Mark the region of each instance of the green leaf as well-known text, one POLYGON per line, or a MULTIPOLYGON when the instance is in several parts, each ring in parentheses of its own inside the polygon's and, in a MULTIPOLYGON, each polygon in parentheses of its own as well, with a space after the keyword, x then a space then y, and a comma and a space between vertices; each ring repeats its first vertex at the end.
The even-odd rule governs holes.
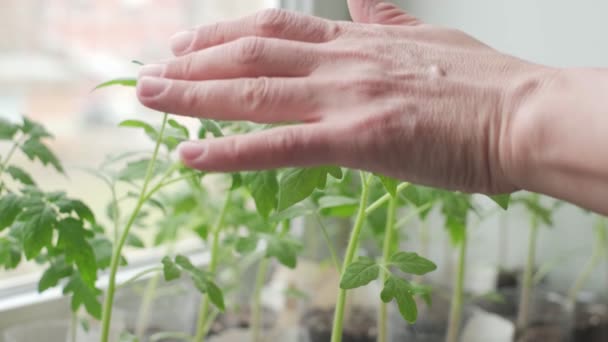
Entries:
POLYGON ((392 197, 396 197, 397 195, 397 189, 399 182, 398 180, 382 175, 377 175, 378 179, 380 180, 383 185, 385 189, 392 197))
MULTIPOLYGON (((149 158, 140 160, 128 163, 126 167, 118 173, 118 179, 124 181, 132 181, 141 180, 145 178, 148 168, 148 166, 151 161, 149 158)), ((168 169, 168 164, 159 160, 156 160, 153 170, 153 175, 158 175, 168 169)))
POLYGON ((106 238, 102 236, 98 236, 91 240, 90 244, 94 252, 95 257, 97 266, 99 270, 105 269, 110 266, 112 255, 113 249, 112 242, 106 238))
POLYGON ((34 187, 35 183, 33 179, 27 172, 22 169, 18 167, 12 165, 7 167, 5 171, 14 179, 24 185, 30 185, 34 187))
POLYGON ((195 233, 203 240, 205 241, 207 239, 209 231, 209 225, 205 223, 201 223, 197 225, 196 225, 194 229, 195 233))
POLYGON ((9 121, 2 118, 0 118, 0 140, 12 140, 14 136, 19 130, 19 126, 10 122, 9 121))
POLYGON ((26 117, 23 117, 23 125, 21 128, 23 133, 35 139, 39 139, 53 136, 45 129, 45 127, 38 123, 33 121, 26 117))
POLYGON ((140 342, 139 338, 136 336, 128 332, 122 332, 120 335, 118 342, 140 342))
POLYGON ((496 202, 499 206, 505 210, 507 210, 509 207, 511 196, 511 194, 503 194, 499 195, 489 196, 489 198, 496 202))
POLYGON ((206 131, 210 132, 214 137, 223 137, 224 135, 219 124, 215 121, 207 119, 200 119, 201 122, 206 131))
POLYGON ((79 200, 64 197, 52 202, 59 207, 60 212, 67 214, 76 213, 80 219, 88 222, 94 225, 96 222, 94 215, 91 209, 83 202, 79 200))
POLYGON ((358 201, 353 198, 342 196, 325 196, 320 198, 318 204, 320 213, 326 216, 349 217, 353 215, 357 211, 358 207, 358 201))
POLYGON ((39 281, 38 286, 38 292, 42 292, 57 285, 61 279, 71 276, 73 272, 73 266, 66 264, 64 260, 60 260, 51 264, 45 271, 39 281))
POLYGON ((442 192, 442 212, 445 218, 446 227, 451 238, 452 243, 456 245, 460 244, 465 238, 468 213, 471 208, 470 195, 456 193, 442 192))
POLYGON ((368 284, 372 281, 378 278, 380 267, 374 260, 367 258, 360 258, 360 259, 352 263, 347 267, 342 275, 340 282, 340 289, 352 289, 364 286, 368 284))
POLYGON ((17 243, 11 239, 6 237, 0 237, 0 266, 8 270, 13 269, 17 267, 21 260, 21 252, 17 243))
POLYGON ((188 128, 183 125, 182 125, 175 120, 173 119, 169 119, 168 122, 169 126, 175 129, 179 134, 178 133, 179 138, 183 139, 184 140, 189 139, 189 132, 188 128))
POLYGON ((282 238, 274 236, 270 236, 268 240, 268 244, 266 252, 266 257, 275 257, 282 264, 292 269, 296 267, 297 261, 297 254, 301 248, 301 244, 297 241, 292 240, 287 238, 282 238))
POLYGON ((96 86, 93 90, 97 90, 103 88, 120 85, 120 86, 131 87, 136 87, 137 83, 137 79, 133 78, 117 78, 119 79, 114 79, 100 84, 96 86))
POLYGON ((282 211, 300 202, 310 196, 319 185, 327 176, 327 170, 321 166, 316 168, 288 169, 282 175, 279 185, 278 211, 282 211))
POLYGON ((239 253, 244 254, 252 252, 255 250, 258 244, 258 240, 257 237, 252 235, 253 236, 245 237, 240 237, 236 240, 235 247, 236 251, 239 253))
POLYGON ((423 275, 433 271, 437 269, 436 264, 429 260, 425 258, 420 256, 417 253, 399 252, 391 256, 390 260, 390 264, 398 267, 402 272, 410 274, 419 275, 423 275))
POLYGON ((0 231, 1 231, 10 226, 14 222, 16 218, 23 209, 20 197, 14 194, 8 194, 0 197, 0 231))
POLYGON ((167 256, 165 256, 162 260, 164 277, 166 281, 171 281, 180 278, 181 274, 181 271, 177 265, 167 256))
POLYGON ((93 288, 97 277, 97 260, 93 248, 86 239, 91 233, 84 229, 81 221, 71 218, 67 218, 58 223, 59 236, 57 243, 57 247, 63 249, 67 263, 73 262, 76 264, 82 280, 93 288))
POLYGON ((206 292, 209 297, 210 301, 221 311, 225 311, 225 306, 223 294, 222 292, 217 285, 213 282, 209 280, 206 283, 206 292))
POLYGON ((102 307, 97 298, 102 292, 102 291, 94 287, 90 287, 83 280, 78 273, 74 273, 66 285, 63 290, 64 294, 72 293, 71 308, 75 313, 81 305, 84 305, 87 312, 96 319, 101 319, 102 307))
POLYGON ((129 233, 126 240, 126 244, 129 246, 137 248, 145 248, 145 244, 144 243, 137 235, 133 233, 129 233))
POLYGON ((63 168, 56 156, 42 143, 38 139, 34 138, 30 138, 24 143, 20 147, 23 153, 28 156, 29 160, 34 160, 38 159, 44 166, 51 164, 59 173, 64 173, 63 168))
POLYGON ((241 187, 243 183, 243 180, 241 175, 239 174, 241 173, 233 173, 232 176, 232 183, 230 189, 232 191, 237 189, 241 187))
POLYGON ((412 288, 412 293, 416 296, 418 296, 422 298, 428 306, 432 306, 432 292, 433 290, 431 286, 418 284, 411 284, 412 288))
POLYGON ((51 247, 53 233, 53 229, 57 223, 56 212, 46 203, 41 200, 36 202, 31 203, 31 205, 25 206, 24 210, 18 215, 16 219, 19 224, 17 228, 22 239, 24 252, 28 261, 38 256, 43 247, 51 247))
POLYGON ((306 216, 314 213, 316 211, 308 206, 304 205, 295 205, 283 211, 274 214, 270 216, 269 221, 274 222, 281 222, 287 220, 291 220, 295 218, 300 217, 306 216))
POLYGON ((269 215, 277 206, 277 197, 279 190, 279 185, 277 179, 276 171, 263 171, 251 173, 246 178, 247 186, 254 200, 257 209, 261 216, 267 219, 269 215))
POLYGON ((405 320, 413 324, 417 319, 417 308, 416 303, 413 297, 412 286, 405 280, 390 276, 386 281, 383 289, 381 293, 381 299, 386 303, 387 303, 394 299, 396 300, 400 313, 405 320))
POLYGON ((202 293, 206 293, 211 301, 220 311, 224 311, 225 309, 224 301, 222 292, 214 282, 210 278, 208 274, 202 270, 195 267, 188 258, 182 255, 177 255, 174 262, 182 268, 182 269, 190 274, 193 281, 198 290, 202 293))
POLYGON ((344 174, 341 168, 336 166, 327 166, 326 169, 329 174, 334 178, 339 180, 343 179, 344 175, 344 174))
POLYGON ((120 123, 118 127, 139 128, 143 129, 146 134, 153 140, 157 140, 159 135, 156 129, 151 125, 143 121, 137 120, 125 120, 120 123))

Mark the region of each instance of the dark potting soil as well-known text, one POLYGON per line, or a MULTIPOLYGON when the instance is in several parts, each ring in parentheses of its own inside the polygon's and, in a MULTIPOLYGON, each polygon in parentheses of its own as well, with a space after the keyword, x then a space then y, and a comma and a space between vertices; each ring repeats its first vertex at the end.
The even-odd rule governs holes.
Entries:
MULTIPOLYGON (((350 319, 344 323, 343 335, 342 342, 375 342, 377 337, 376 322, 375 312, 359 308, 354 308, 350 314, 350 319)), ((331 338, 334 310, 312 309, 303 315, 301 322, 302 325, 308 332, 311 342, 329 342, 331 338)))
MULTIPOLYGON (((224 313, 219 315, 210 328, 209 336, 219 334, 229 329, 237 328, 248 329, 251 324, 251 315, 248 309, 246 308, 238 313, 224 313)), ((262 329, 272 329, 278 315, 274 311, 264 308, 263 307, 262 318, 262 329)))
POLYGON ((496 287, 498 290, 505 289, 517 289, 519 285, 519 279, 520 271, 514 271, 500 270, 497 276, 496 283, 496 287))
POLYGON ((573 342, 608 342, 608 306, 603 304, 588 304, 577 307, 576 314, 576 320, 573 335, 573 342))
POLYGON ((550 325, 545 323, 537 324, 532 323, 522 333, 518 333, 515 339, 516 342, 564 342, 569 340, 564 336, 564 332, 562 327, 558 325, 550 325))

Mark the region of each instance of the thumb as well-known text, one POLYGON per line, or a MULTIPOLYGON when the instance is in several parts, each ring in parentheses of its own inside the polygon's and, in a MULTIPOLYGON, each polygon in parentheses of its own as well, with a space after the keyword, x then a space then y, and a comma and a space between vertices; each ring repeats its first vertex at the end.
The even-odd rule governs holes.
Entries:
POLYGON ((395 25, 417 25, 421 23, 418 19, 412 16, 397 6, 388 2, 379 0, 348 0, 348 3, 351 16, 354 22, 372 24, 395 25))

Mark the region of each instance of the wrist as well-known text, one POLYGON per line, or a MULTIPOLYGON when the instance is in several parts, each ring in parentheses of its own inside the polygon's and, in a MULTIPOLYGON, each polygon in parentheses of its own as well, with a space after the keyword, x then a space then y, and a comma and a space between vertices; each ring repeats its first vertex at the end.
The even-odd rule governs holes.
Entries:
POLYGON ((499 158, 502 171, 507 180, 514 188, 535 191, 535 174, 541 169, 543 148, 546 141, 544 132, 550 129, 549 125, 550 121, 548 115, 551 111, 548 107, 557 94, 555 84, 565 70, 540 66, 535 66, 530 69, 523 71, 520 76, 515 77, 505 93, 499 149, 499 158))

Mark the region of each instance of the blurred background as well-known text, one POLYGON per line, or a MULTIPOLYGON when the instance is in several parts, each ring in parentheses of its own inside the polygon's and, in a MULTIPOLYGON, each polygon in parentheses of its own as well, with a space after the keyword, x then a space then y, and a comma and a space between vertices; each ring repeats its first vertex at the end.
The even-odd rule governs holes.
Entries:
MULTIPOLYGON (((177 31, 197 25, 246 15, 263 8, 283 6, 335 19, 349 19, 345 0, 314 1, 244 0, 2 0, 0 6, 0 116, 11 119, 26 115, 45 124, 55 136, 52 146, 67 167, 69 178, 58 176, 25 160, 17 161, 36 175, 46 177, 42 187, 49 189, 67 189, 70 194, 84 199, 97 210, 107 203, 108 195, 101 185, 79 168, 96 167, 106 154, 117 154, 123 149, 145 148, 146 140, 116 127, 117 123, 126 118, 137 118, 149 121, 160 119, 139 105, 131 89, 114 89, 91 93, 93 87, 103 81, 118 77, 133 77, 138 68, 130 60, 153 61, 169 56, 167 39, 177 31)), ((463 0, 455 1, 425 0, 403 0, 398 2, 413 14, 430 23, 459 28, 500 50, 535 62, 557 66, 589 66, 608 67, 608 46, 606 42, 608 2, 599 0, 576 2, 566 0, 508 1, 463 0)), ((468 286, 475 287, 475 280, 500 263, 506 267, 517 268, 523 263, 529 219, 516 207, 507 215, 489 220, 479 227, 472 227, 469 260, 471 267, 468 286), (500 240, 508 242, 508 252, 497 249, 500 240)), ((558 211, 555 228, 542 230, 539 245, 539 262, 555 264, 548 279, 557 289, 569 286, 573 274, 586 259, 592 236, 592 219, 579 209, 567 205, 558 211)), ((432 224, 431 234, 436 237, 427 256, 448 268, 453 259, 440 224, 432 224)), ((36 271, 36 267, 24 267, 16 271, 0 273, 0 287, 14 284, 19 276, 36 271)), ((608 264, 604 263, 601 271, 594 275, 593 286, 599 289, 608 275, 608 264)), ((409 243, 415 245, 419 243, 414 237, 409 243)), ((7 146, 0 146, 1 155, 7 146)))

